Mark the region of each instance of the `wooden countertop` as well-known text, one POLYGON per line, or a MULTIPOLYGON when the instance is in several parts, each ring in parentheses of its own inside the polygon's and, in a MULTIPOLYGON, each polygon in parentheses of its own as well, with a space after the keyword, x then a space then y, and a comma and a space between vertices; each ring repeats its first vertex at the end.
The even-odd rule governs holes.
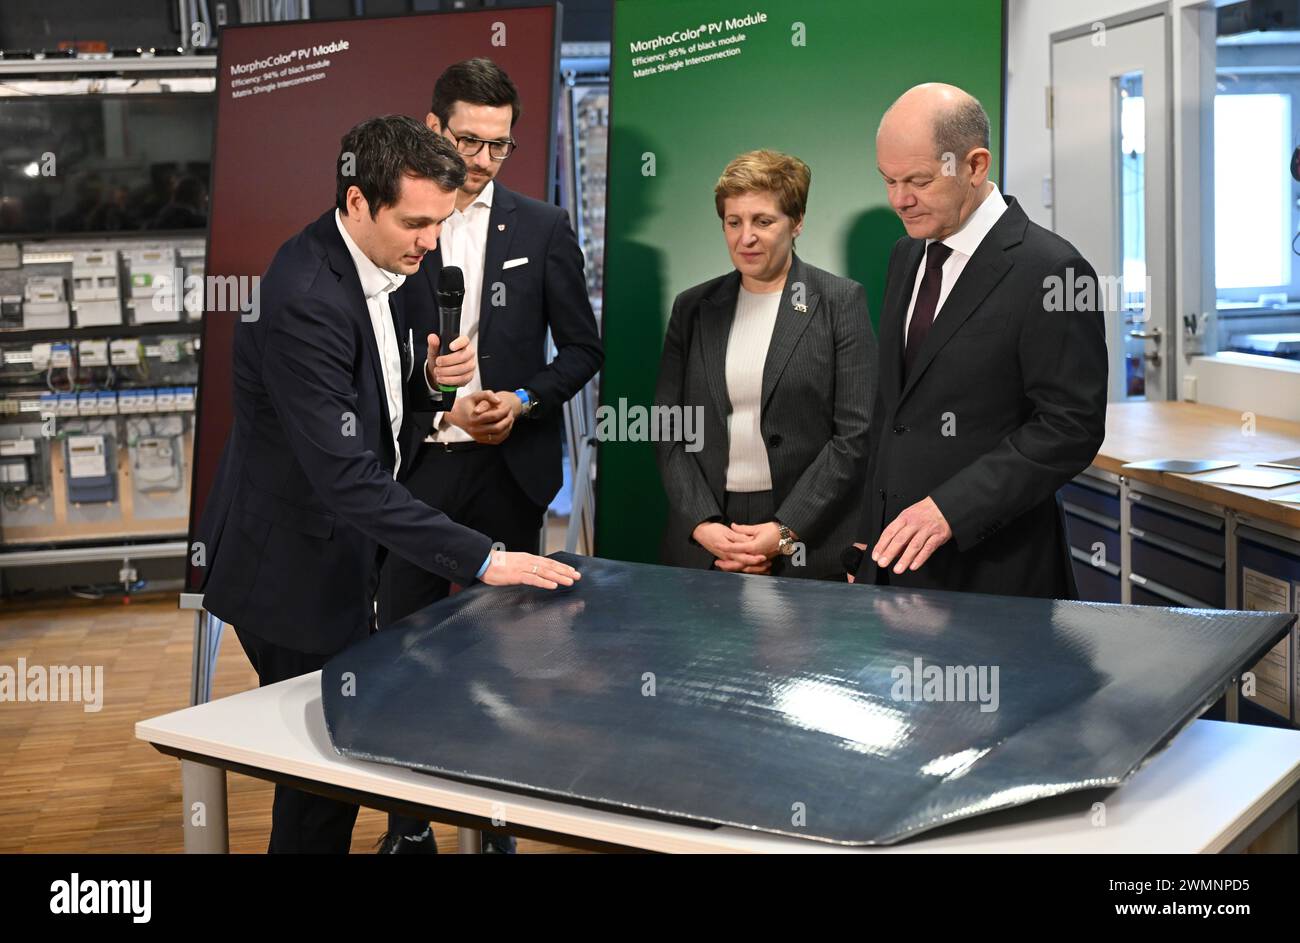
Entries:
POLYGON ((1282 504, 1268 499, 1275 496, 1300 494, 1300 483, 1269 489, 1222 486, 1196 480, 1200 477, 1122 468, 1125 463, 1157 459, 1211 459, 1237 461, 1244 468, 1262 461, 1274 461, 1300 456, 1300 424, 1257 415, 1253 435, 1246 434, 1246 422, 1238 411, 1195 403, 1177 402, 1110 403, 1107 410, 1106 437, 1093 467, 1291 527, 1300 529, 1300 505, 1282 504))

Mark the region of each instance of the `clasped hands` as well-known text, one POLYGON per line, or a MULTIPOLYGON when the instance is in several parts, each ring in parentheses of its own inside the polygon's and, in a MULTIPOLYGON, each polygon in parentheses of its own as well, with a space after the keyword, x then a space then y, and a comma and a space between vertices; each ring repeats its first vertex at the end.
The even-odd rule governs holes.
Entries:
MULTIPOLYGON (((457 397, 452 410, 446 414, 449 422, 464 431, 481 444, 499 444, 508 438, 515 420, 522 412, 522 403, 513 392, 484 390, 457 397)), ((476 351, 464 335, 456 337, 449 346, 450 353, 438 357, 439 340, 436 334, 429 334, 426 369, 431 385, 460 387, 470 382, 476 371, 476 351)))
POLYGON ((696 526, 692 534, 694 540, 715 556, 714 567, 722 571, 755 574, 770 574, 772 559, 779 553, 780 533, 779 525, 774 522, 751 525, 733 523, 729 526, 718 522, 704 522, 696 526))
POLYGON ((514 392, 477 391, 457 398, 452 410, 447 415, 450 422, 467 433, 478 443, 497 445, 506 440, 511 432, 515 421, 522 412, 522 403, 514 392))

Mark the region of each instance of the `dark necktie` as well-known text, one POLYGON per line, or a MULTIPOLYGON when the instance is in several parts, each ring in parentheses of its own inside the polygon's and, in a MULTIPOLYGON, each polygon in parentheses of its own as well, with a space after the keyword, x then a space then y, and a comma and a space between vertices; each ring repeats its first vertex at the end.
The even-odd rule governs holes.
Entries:
POLYGON ((942 266, 953 250, 939 241, 931 243, 927 249, 925 260, 925 270, 915 303, 907 333, 904 355, 904 378, 906 378, 927 335, 934 319, 942 283, 942 266))

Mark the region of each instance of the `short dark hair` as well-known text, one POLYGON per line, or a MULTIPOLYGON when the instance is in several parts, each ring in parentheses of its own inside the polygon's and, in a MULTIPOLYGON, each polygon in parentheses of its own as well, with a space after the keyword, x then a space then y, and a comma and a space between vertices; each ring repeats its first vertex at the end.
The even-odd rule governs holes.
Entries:
POLYGON ((761 149, 739 155, 726 166, 715 187, 715 208, 720 219, 724 218, 725 199, 748 193, 772 193, 781 211, 796 222, 804 219, 811 180, 811 171, 807 164, 799 158, 768 149, 761 149))
POLYGON ((511 127, 517 122, 522 110, 517 89, 505 71, 489 58, 474 58, 455 63, 444 70, 435 83, 430 111, 436 116, 445 130, 455 103, 461 101, 469 104, 496 107, 508 105, 512 108, 511 127))
POLYGON ((940 161, 948 153, 952 153, 959 161, 976 148, 990 149, 990 120, 979 101, 972 96, 940 111, 934 118, 934 140, 940 161))
POLYGON ((347 193, 351 186, 357 186, 368 203, 372 220, 382 207, 397 204, 403 175, 432 179, 442 190, 453 191, 462 187, 466 177, 466 165, 456 150, 446 139, 415 119, 404 115, 388 115, 364 120, 343 135, 336 173, 336 207, 345 214, 347 193))

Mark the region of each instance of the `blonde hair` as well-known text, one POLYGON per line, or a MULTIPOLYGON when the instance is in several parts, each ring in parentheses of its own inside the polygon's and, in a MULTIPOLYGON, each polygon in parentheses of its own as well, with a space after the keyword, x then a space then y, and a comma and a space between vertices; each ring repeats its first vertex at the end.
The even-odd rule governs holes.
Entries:
POLYGON ((766 149, 759 149, 741 154, 728 163, 715 187, 715 204, 719 219, 724 218, 724 203, 727 198, 751 192, 773 192, 781 211, 793 219, 800 220, 804 217, 811 180, 811 169, 797 157, 766 149))

